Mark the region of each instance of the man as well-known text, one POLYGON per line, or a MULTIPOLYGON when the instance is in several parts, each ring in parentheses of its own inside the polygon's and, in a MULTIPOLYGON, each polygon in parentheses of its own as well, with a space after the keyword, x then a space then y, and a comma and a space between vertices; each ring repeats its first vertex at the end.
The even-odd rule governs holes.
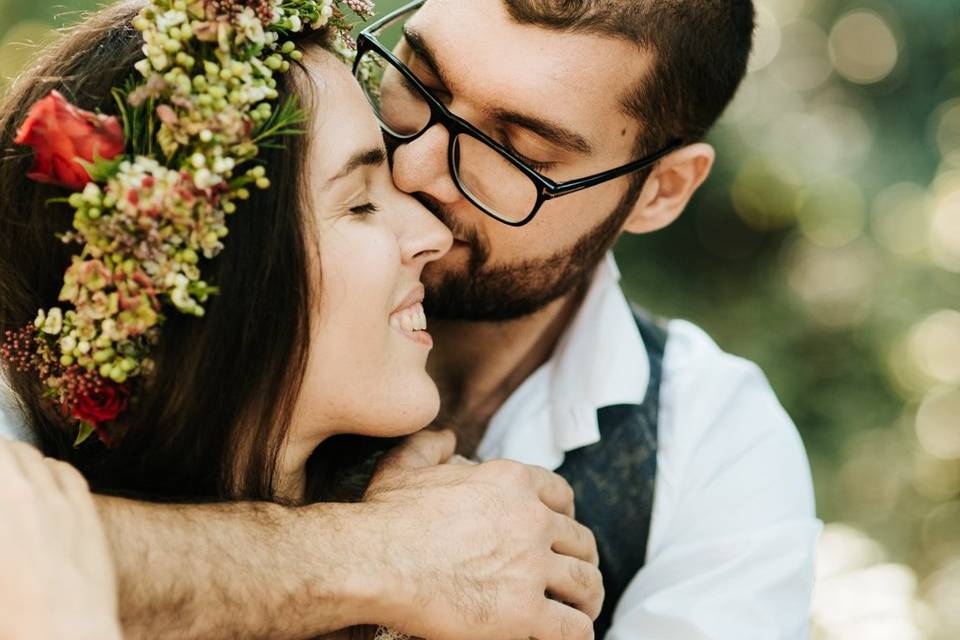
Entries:
MULTIPOLYGON (((445 423, 457 429, 460 451, 483 458, 509 457, 559 470, 578 490, 578 516, 595 528, 609 596, 597 627, 610 638, 801 638, 805 632, 816 528, 807 465, 795 430, 755 367, 720 352, 702 333, 686 323, 672 322, 666 331, 631 314, 606 251, 621 232, 651 232, 675 220, 709 172, 714 151, 698 141, 726 105, 743 75, 753 24, 750 2, 591 1, 429 0, 423 8, 399 16, 408 28, 397 53, 426 92, 427 121, 385 89, 380 114, 393 131, 395 180, 451 225, 458 242, 448 258, 425 275, 432 292, 436 348, 432 366, 445 395, 445 423), (523 179, 541 187, 603 173, 589 188, 530 192, 523 179)), ((293 511, 248 505, 179 509, 100 500, 120 574, 124 623, 150 637, 162 637, 162 620, 177 621, 177 603, 192 604, 179 617, 193 636, 305 634, 353 621, 357 603, 369 602, 367 621, 384 622, 429 638, 591 638, 588 615, 569 616, 551 629, 541 607, 519 616, 534 590, 497 571, 493 581, 456 554, 485 538, 461 531, 456 541, 390 539, 391 554, 375 555, 385 531, 404 531, 403 522, 426 522, 460 508, 446 523, 470 522, 482 530, 526 535, 522 506, 531 504, 530 494, 507 501, 508 519, 478 505, 522 490, 527 467, 484 464, 466 470, 396 462, 418 458, 440 462, 452 444, 421 440, 416 453, 397 456, 374 481, 368 504, 293 511), (368 587, 379 576, 396 576, 398 565, 415 575, 386 584, 427 586, 431 571, 446 579, 412 597, 368 587), (287 616, 256 614, 295 610, 298 604, 307 617, 286 629, 287 616), (159 549, 143 567, 142 549, 159 549), (303 563, 303 543, 317 561, 303 563), (340 580, 322 579, 328 566, 340 580)), ((590 573, 573 564, 584 587, 550 595, 594 616, 598 608, 590 573)), ((408 76, 405 91, 422 95, 408 76)), ((526 542, 531 551, 548 536, 526 542)), ((495 546, 506 557, 510 544, 495 546)))
POLYGON ((443 420, 457 431, 459 452, 482 460, 504 457, 557 470, 576 490, 577 516, 597 537, 607 598, 595 629, 614 640, 665 638, 805 638, 817 532, 808 464, 796 431, 756 366, 721 352, 705 334, 686 322, 672 322, 664 330, 631 310, 619 287, 616 266, 607 252, 621 233, 650 233, 675 221, 711 170, 715 150, 700 141, 730 100, 746 71, 755 16, 750 0, 589 0, 431 0, 414 4, 386 23, 383 34, 403 32, 395 46, 361 36, 359 69, 379 69, 380 86, 367 89, 392 144, 395 184, 417 197, 453 230, 456 243, 449 256, 425 269, 431 327, 437 341, 430 367, 443 392, 443 420))

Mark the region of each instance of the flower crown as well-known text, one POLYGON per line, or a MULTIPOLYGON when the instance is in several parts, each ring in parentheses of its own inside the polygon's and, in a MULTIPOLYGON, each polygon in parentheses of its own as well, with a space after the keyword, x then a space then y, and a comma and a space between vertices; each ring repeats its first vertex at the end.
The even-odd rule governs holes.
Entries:
POLYGON ((34 323, 20 331, 7 333, 2 352, 10 367, 38 372, 46 393, 64 417, 78 427, 77 446, 94 432, 109 446, 122 433, 117 418, 126 410, 138 379, 154 367, 150 355, 168 310, 203 317, 206 299, 218 291, 202 279, 200 263, 222 251, 229 216, 254 188, 267 189, 270 185, 263 165, 255 163, 260 149, 280 137, 300 133, 306 118, 293 100, 279 106, 276 77, 303 56, 285 36, 311 28, 334 27, 334 50, 347 60, 351 57, 350 13, 364 20, 373 14, 373 0, 150 0, 132 22, 143 35, 145 57, 134 65, 138 74, 113 91, 120 117, 89 113, 70 104, 55 90, 35 104, 14 140, 33 148, 35 163, 29 178, 67 187, 75 192, 60 200, 74 209, 73 228, 61 240, 82 246, 65 273, 60 306, 40 311, 34 323))

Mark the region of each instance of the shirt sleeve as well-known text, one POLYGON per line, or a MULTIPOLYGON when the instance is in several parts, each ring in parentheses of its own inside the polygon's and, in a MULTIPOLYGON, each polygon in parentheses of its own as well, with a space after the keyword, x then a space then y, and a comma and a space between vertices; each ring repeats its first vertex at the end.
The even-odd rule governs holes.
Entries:
POLYGON ((753 364, 722 352, 702 331, 687 322, 675 321, 670 325, 661 391, 660 436, 656 490, 646 566, 634 577, 617 606, 607 640, 801 640, 809 637, 809 615, 814 573, 815 547, 822 524, 816 517, 811 476, 806 455, 797 430, 777 400, 761 371, 753 364))

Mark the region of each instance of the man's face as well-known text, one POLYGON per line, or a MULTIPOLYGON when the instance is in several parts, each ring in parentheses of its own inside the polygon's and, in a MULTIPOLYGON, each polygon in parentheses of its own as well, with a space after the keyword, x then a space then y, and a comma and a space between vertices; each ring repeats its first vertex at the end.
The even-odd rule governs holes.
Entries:
MULTIPOLYGON (((395 53, 447 107, 523 158, 548 177, 559 182, 588 176, 633 161, 639 124, 625 113, 620 101, 646 70, 650 60, 635 45, 621 40, 587 34, 568 33, 513 22, 500 0, 431 0, 408 21, 406 31, 414 36, 400 42, 395 53)), ((523 227, 510 227, 482 213, 461 195, 448 172, 448 131, 437 124, 414 141, 395 149, 392 174, 398 187, 417 196, 452 229, 456 242, 449 255, 424 270, 431 313, 440 317, 497 321, 528 314, 575 287, 601 258, 619 232, 626 209, 622 203, 631 183, 628 176, 546 202, 533 220, 523 227)))

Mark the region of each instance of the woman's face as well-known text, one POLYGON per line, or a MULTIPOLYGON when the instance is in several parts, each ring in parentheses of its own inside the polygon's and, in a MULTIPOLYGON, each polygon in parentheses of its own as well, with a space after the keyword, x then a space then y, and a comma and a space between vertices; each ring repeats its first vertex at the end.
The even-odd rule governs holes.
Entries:
POLYGON ((451 234, 433 215, 394 186, 387 163, 384 143, 377 123, 361 91, 347 68, 330 53, 314 48, 306 51, 303 62, 312 82, 317 106, 313 119, 308 163, 305 207, 316 243, 319 280, 307 369, 287 443, 302 450, 295 457, 307 456, 323 438, 340 433, 386 436, 404 435, 425 427, 439 411, 439 392, 424 368, 433 342, 426 330, 420 274, 426 264, 443 256, 452 244, 451 234))

